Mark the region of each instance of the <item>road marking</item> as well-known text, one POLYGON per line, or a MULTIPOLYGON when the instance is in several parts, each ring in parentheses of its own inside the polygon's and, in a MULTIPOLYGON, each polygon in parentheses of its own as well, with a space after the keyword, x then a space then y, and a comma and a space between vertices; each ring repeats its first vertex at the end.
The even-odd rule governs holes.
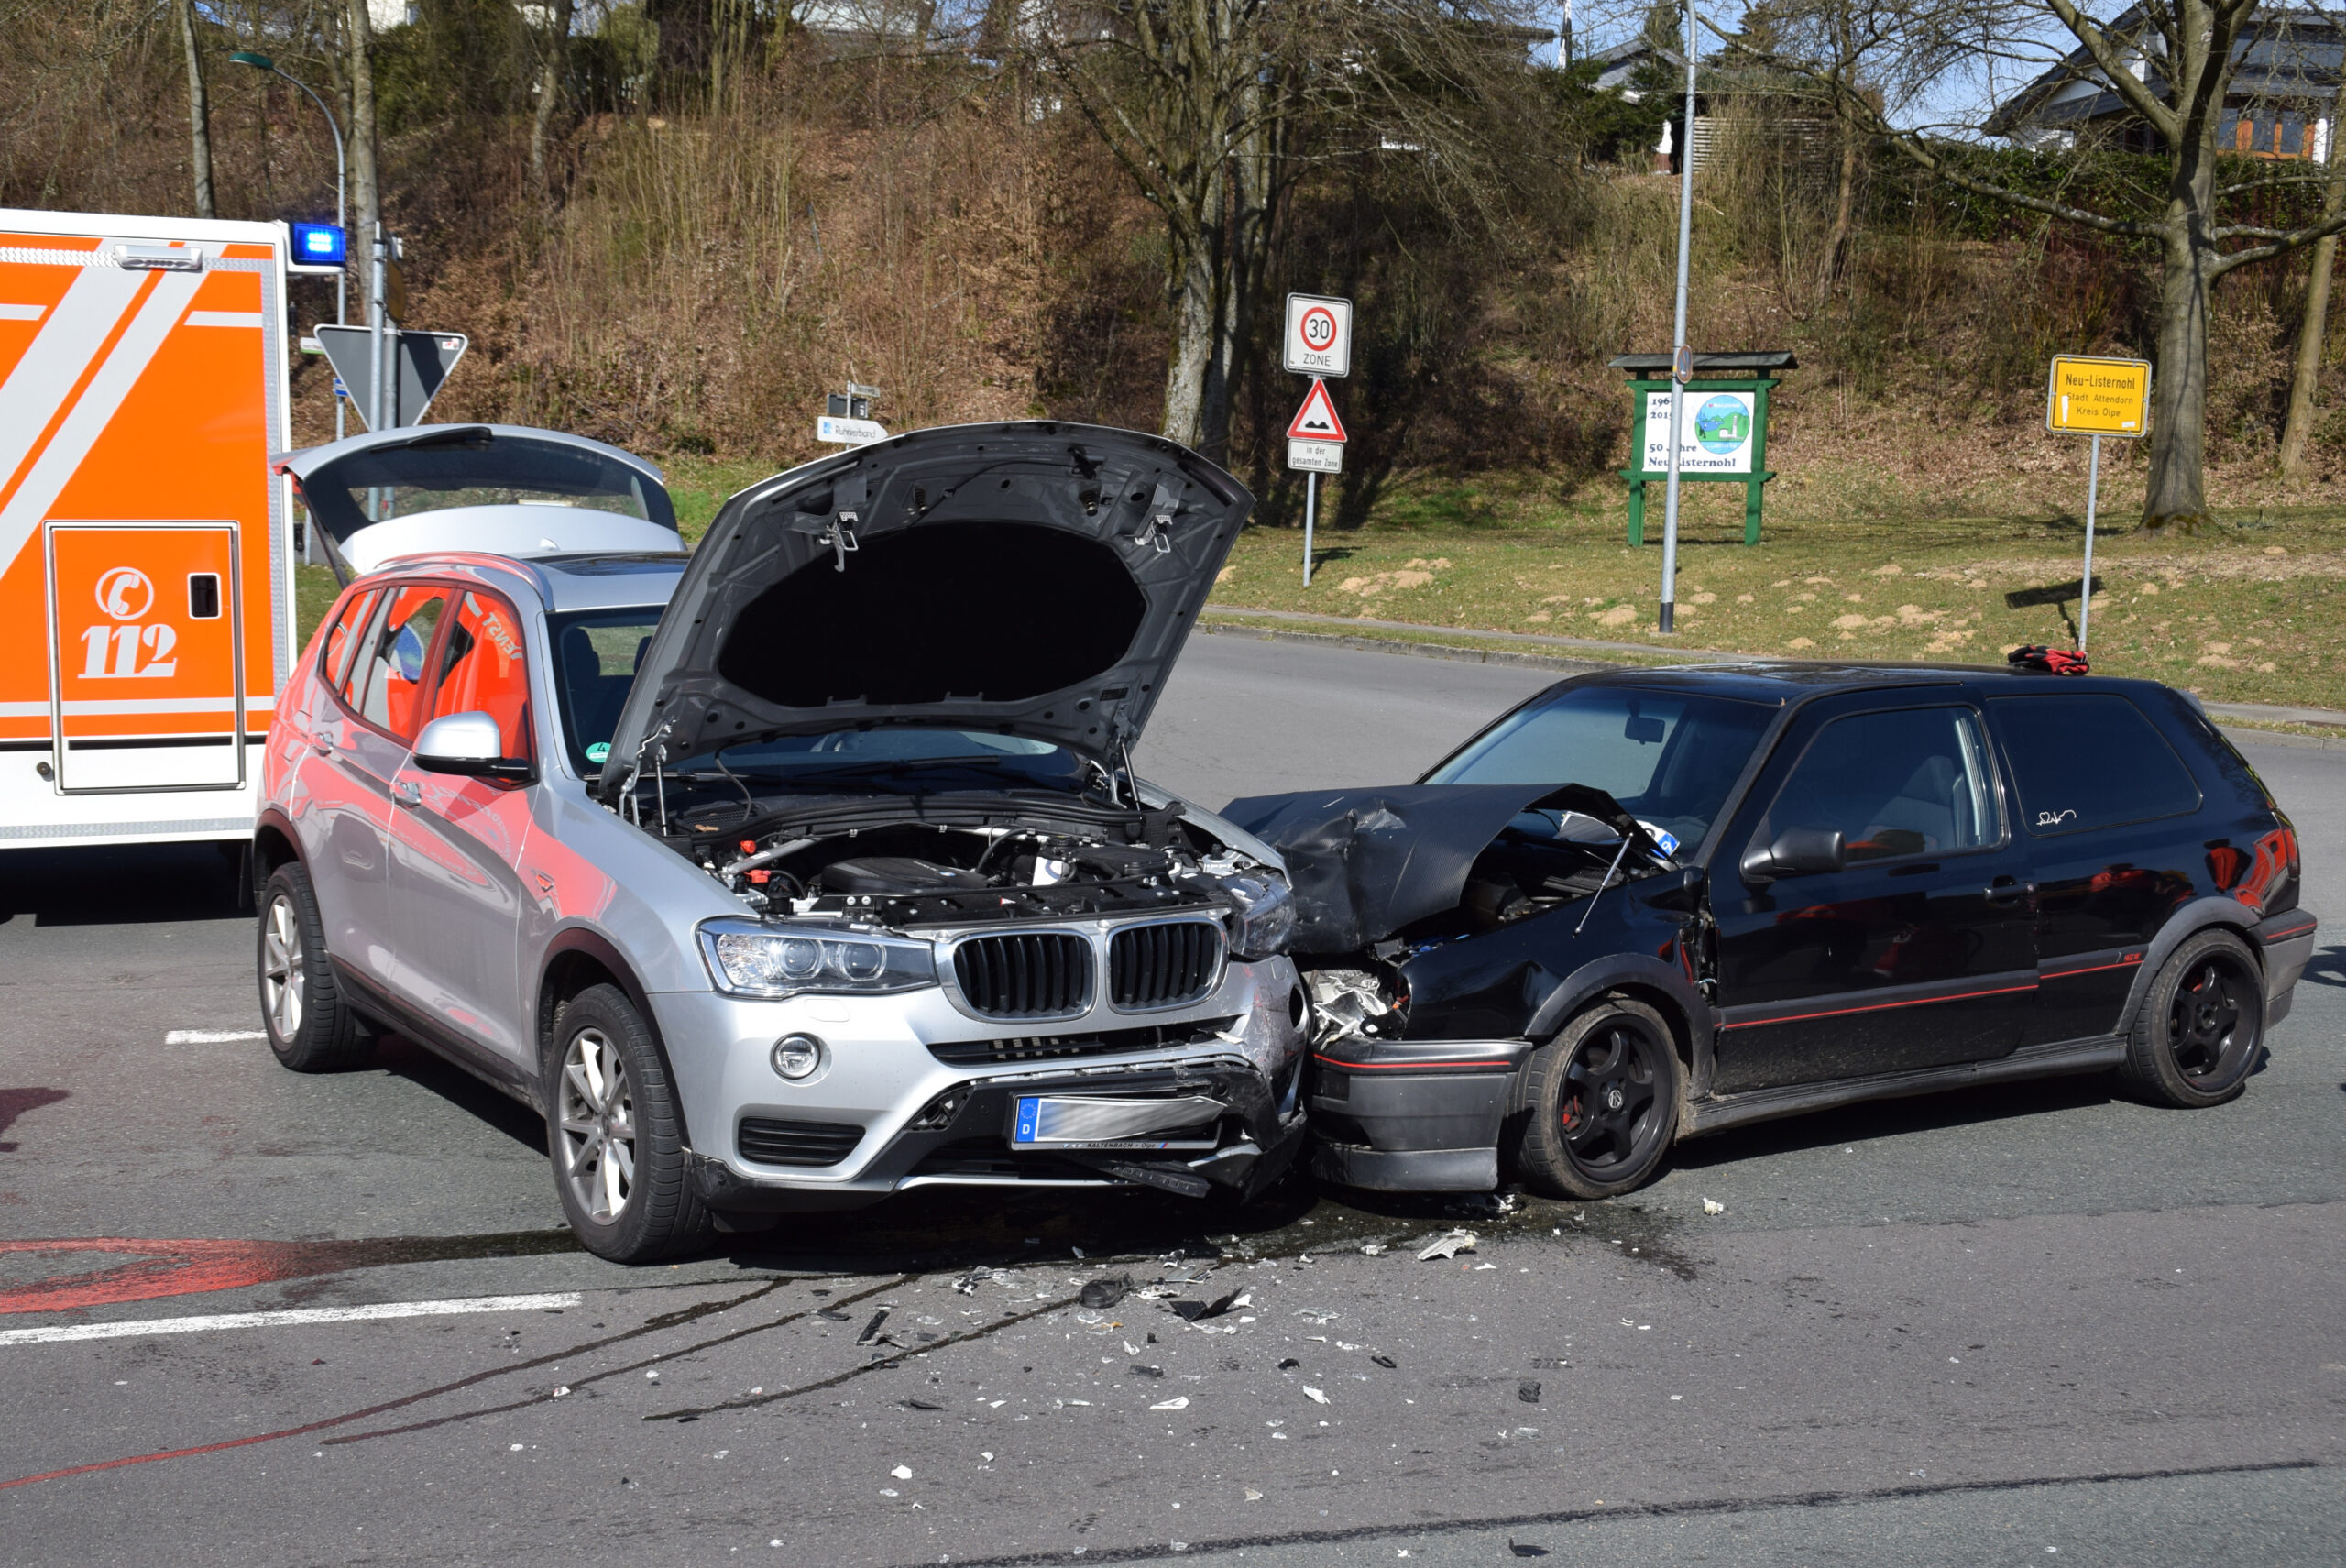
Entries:
POLYGON ((565 1309, 581 1304, 581 1294, 573 1292, 424 1300, 336 1308, 295 1309, 234 1314, 201 1315, 143 1321, 62 1325, 0 1331, 0 1345, 60 1343, 253 1328, 374 1321, 413 1317, 565 1309))
POLYGON ((253 1030, 192 1029, 178 1029, 167 1032, 163 1043, 168 1046, 222 1044, 261 1040, 266 1037, 264 1032, 253 1030))

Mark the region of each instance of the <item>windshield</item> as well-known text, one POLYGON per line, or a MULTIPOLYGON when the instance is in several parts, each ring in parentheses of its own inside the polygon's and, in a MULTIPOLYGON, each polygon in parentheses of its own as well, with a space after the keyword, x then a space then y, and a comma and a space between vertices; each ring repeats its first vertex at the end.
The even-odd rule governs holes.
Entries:
POLYGON ((1423 783, 1467 784, 1582 784, 1607 792, 1635 817, 1664 829, 1691 850, 1703 840, 1760 739, 1777 714, 1773 707, 1705 696, 1608 685, 1569 686, 1516 711, 1428 773, 1423 783))
MULTIPOLYGON (((859 784, 877 775, 917 781, 921 788, 1080 786, 1082 760, 1048 742, 1014 736, 948 729, 888 727, 762 740, 669 762, 676 773, 724 768, 743 778, 814 787, 847 779, 859 784)), ((622 609, 550 617, 563 732, 576 769, 590 778, 608 761, 610 740, 635 673, 661 618, 661 606, 622 609)))
POLYGON ((591 510, 674 528, 673 507, 662 485, 639 469, 593 450, 554 442, 482 433, 440 443, 363 452, 337 460, 316 472, 302 487, 302 498, 319 522, 338 543, 373 523, 451 509, 499 505, 543 506, 591 510))

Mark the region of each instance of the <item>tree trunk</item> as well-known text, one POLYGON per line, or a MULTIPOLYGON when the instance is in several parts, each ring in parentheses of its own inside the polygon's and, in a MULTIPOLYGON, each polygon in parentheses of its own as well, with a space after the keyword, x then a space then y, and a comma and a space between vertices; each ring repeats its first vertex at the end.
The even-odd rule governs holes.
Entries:
MULTIPOLYGON (((2209 269, 2217 252, 2208 235, 2208 192, 2200 190, 2171 202, 2164 250, 2147 483, 2143 526, 2155 531, 2174 524, 2189 532, 2209 520, 2204 488, 2205 417, 2209 269)), ((2195 184, 2211 184, 2204 174, 2195 184)))
POLYGON ((1168 285, 1175 335, 1168 365, 1163 435, 1194 450, 1203 450, 1217 418, 1226 432, 1227 409, 1226 389, 1216 372, 1217 352, 1222 326, 1216 248, 1202 233, 1175 241, 1168 285))
POLYGON ((346 48, 350 87, 348 151, 350 193, 357 219, 352 247, 353 259, 360 264, 363 289, 374 233, 381 215, 377 152, 377 119, 371 64, 372 38, 367 0, 345 0, 346 48))
MULTIPOLYGON (((2279 474, 2286 483, 2301 486, 2306 479, 2304 457, 2315 410, 2316 383, 2327 329, 2327 310, 2339 238, 2333 235, 2317 240, 2312 250, 2308 293, 2297 346, 2290 395, 2278 455, 2279 474)), ((2336 141, 2341 127, 2333 121, 2328 159, 2331 173, 2325 197, 2324 218, 2334 217, 2346 203, 2346 162, 2339 158, 2336 141)))
POLYGON ((532 181, 542 196, 552 194, 546 159, 552 122, 566 83, 570 34, 573 22, 574 0, 557 0, 552 16, 552 36, 546 40, 532 131, 529 156, 532 181))
POLYGON ((1842 143, 1835 220, 1826 240, 1819 280, 1819 300, 1828 299, 1843 275, 1854 223, 1854 201, 1858 162, 1858 128, 1844 115, 1838 116, 1842 143))
POLYGON ((192 0, 181 0, 179 10, 189 82, 189 106, 191 125, 194 215, 200 219, 214 219, 216 215, 213 179, 207 91, 202 68, 192 0))

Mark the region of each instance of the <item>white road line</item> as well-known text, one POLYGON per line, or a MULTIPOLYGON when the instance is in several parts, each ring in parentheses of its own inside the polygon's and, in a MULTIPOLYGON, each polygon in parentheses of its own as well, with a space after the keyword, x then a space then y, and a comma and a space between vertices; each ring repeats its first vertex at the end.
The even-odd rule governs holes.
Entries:
POLYGON ((263 1031, 250 1030, 202 1029, 174 1029, 167 1032, 163 1043, 168 1046, 203 1045, 247 1042, 265 1039, 263 1031))
POLYGON ((537 1310, 579 1306, 582 1295, 573 1292, 425 1300, 336 1308, 299 1309, 126 1321, 76 1324, 0 1331, 0 1345, 60 1343, 254 1328, 362 1321, 428 1316, 537 1310))

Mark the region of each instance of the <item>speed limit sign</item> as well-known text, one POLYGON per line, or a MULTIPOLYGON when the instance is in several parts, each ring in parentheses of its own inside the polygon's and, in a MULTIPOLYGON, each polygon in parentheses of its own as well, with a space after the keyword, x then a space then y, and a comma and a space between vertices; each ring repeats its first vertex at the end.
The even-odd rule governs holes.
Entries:
POLYGON ((1352 335, 1352 302, 1347 299, 1291 293, 1287 296, 1286 324, 1283 366, 1289 372, 1324 378, 1341 378, 1348 375, 1352 335))

